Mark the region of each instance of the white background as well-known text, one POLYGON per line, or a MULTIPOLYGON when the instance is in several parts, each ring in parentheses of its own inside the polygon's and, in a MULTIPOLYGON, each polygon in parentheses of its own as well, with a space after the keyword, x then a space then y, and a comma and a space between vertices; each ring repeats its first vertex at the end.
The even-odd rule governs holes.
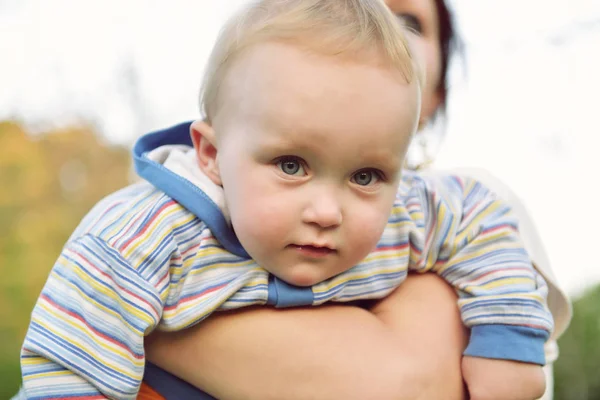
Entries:
MULTIPOLYGON (((569 293, 576 294, 588 285, 600 281, 600 267, 596 251, 600 218, 597 206, 600 169, 600 122, 600 0, 455 0, 455 11, 467 45, 466 68, 455 69, 446 136, 437 160, 437 167, 484 167, 506 182, 517 192, 531 212, 540 232, 559 280, 569 293)), ((129 145, 142 133, 198 117, 197 94, 204 63, 221 23, 242 0, 0 0, 0 118, 17 118, 26 122, 35 130, 41 131, 83 120, 93 122, 105 137, 112 142, 129 145)))

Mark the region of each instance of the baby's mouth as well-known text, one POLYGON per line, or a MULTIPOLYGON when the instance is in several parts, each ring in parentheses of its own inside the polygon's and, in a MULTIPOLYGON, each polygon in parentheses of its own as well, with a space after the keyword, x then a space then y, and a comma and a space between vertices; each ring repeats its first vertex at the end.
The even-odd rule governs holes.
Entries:
POLYGON ((337 253, 337 250, 331 248, 327 246, 305 245, 298 245, 294 244, 289 246, 299 252, 303 255, 312 258, 320 258, 325 257, 329 255, 337 253))

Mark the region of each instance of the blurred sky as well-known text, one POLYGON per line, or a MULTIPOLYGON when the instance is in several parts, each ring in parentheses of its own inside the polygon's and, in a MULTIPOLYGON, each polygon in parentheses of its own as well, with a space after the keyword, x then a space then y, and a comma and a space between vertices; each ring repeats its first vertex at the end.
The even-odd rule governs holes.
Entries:
MULTIPOLYGON (((446 135, 436 163, 437 167, 483 167, 502 179, 516 191, 530 210, 540 232, 559 280, 570 293, 575 294, 589 284, 600 281, 600 266, 593 253, 600 220, 595 204, 598 199, 600 128, 600 0, 454 0, 455 11, 467 45, 466 61, 463 67, 455 69, 446 135)), ((83 120, 92 121, 110 141, 130 145, 140 133, 198 117, 197 94, 204 63, 221 23, 242 0, 0 0, 0 119, 13 117, 27 122, 34 129, 41 131, 83 120)))

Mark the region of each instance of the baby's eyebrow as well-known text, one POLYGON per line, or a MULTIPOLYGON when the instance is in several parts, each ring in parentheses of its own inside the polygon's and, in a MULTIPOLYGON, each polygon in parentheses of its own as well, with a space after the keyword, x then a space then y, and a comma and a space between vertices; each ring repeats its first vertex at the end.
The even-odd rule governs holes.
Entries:
POLYGON ((288 130, 280 131, 272 136, 268 135, 262 135, 261 142, 261 146, 264 147, 275 150, 279 149, 282 151, 300 150, 309 151, 316 151, 314 152, 324 151, 320 143, 315 143, 315 141, 307 139, 310 135, 307 134, 296 129, 290 129, 288 130))
POLYGON ((360 159, 362 163, 366 164, 383 169, 394 170, 400 169, 403 163, 403 159, 402 155, 394 153, 390 151, 377 152, 376 154, 368 154, 368 150, 366 150, 366 154, 364 153, 360 154, 360 159))

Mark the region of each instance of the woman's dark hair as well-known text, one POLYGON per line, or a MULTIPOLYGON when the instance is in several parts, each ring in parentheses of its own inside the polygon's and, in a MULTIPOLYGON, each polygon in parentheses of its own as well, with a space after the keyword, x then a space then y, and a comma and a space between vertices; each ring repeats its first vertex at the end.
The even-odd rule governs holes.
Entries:
POLYGON ((457 53, 462 54, 464 49, 462 41, 457 31, 451 11, 447 4, 447 0, 435 0, 437 10, 439 26, 439 35, 438 39, 440 43, 441 53, 441 69, 439 86, 441 97, 439 112, 444 115, 446 109, 447 98, 449 87, 449 67, 451 58, 457 53))

